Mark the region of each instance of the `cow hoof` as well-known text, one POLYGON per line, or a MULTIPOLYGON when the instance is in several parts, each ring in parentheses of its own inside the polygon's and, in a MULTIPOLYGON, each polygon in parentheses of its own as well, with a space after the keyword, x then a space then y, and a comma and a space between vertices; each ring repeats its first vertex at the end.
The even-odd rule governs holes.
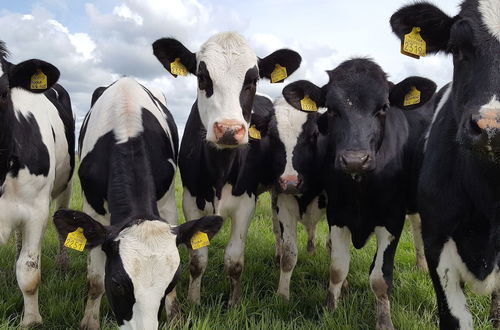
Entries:
POLYGON ((424 256, 420 257, 417 257, 416 264, 416 266, 418 270, 424 272, 428 272, 428 266, 426 260, 424 256))
POLYGON ((316 251, 315 245, 313 241, 308 241, 307 244, 307 250, 308 254, 312 255, 313 253, 314 255, 315 249, 316 251))
POLYGON ((20 324, 20 328, 31 328, 40 326, 43 324, 41 315, 39 314, 27 314, 26 316, 25 314, 20 324))
POLYGON ((98 321, 92 318, 85 318, 81 321, 79 329, 82 330, 98 330, 100 329, 100 325, 98 321))
POLYGON ((326 306, 329 311, 333 312, 337 309, 338 305, 338 303, 337 299, 335 299, 334 295, 330 292, 328 292, 327 297, 326 306))
POLYGON ((289 293, 286 293, 278 291, 277 293, 278 297, 279 297, 284 301, 288 303, 290 301, 290 297, 289 293))

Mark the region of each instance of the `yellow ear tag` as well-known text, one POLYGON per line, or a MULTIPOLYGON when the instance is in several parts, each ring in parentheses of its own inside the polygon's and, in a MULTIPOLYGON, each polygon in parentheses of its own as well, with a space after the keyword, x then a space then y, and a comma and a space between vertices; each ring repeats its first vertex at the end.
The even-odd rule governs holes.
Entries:
POLYGON ((304 111, 312 112, 316 112, 318 109, 316 103, 307 95, 305 95, 303 99, 300 101, 301 109, 304 111))
POLYGON ((207 234, 203 232, 198 232, 192 236, 191 241, 191 245, 193 250, 194 250, 210 245, 209 239, 207 234))
POLYGON ((426 56, 426 43, 420 34, 420 27, 413 27, 411 32, 405 35, 404 40, 401 46, 401 53, 405 55, 419 59, 422 56, 426 56))
POLYGON ((259 130, 254 126, 256 125, 251 125, 248 131, 249 135, 249 137, 256 140, 260 140, 261 138, 261 134, 259 130))
POLYGON ((287 78, 287 72, 286 68, 276 63, 275 68, 271 74, 271 83, 283 82, 284 79, 287 78))
POLYGON ((187 76, 188 73, 186 67, 180 62, 180 58, 177 58, 174 60, 175 61, 170 63, 170 70, 172 74, 176 77, 179 75, 183 76, 187 76))
POLYGON ((69 233, 68 233, 67 237, 65 241, 64 246, 81 252, 82 251, 84 250, 87 240, 84 235, 83 232, 83 228, 79 227, 74 231, 69 233))
POLYGON ((42 71, 38 69, 36 73, 32 75, 31 79, 30 88, 30 89, 34 90, 47 89, 47 77, 42 71))
POLYGON ((408 106, 412 105, 419 104, 421 100, 421 92, 414 86, 413 85, 410 91, 410 92, 405 95, 403 104, 404 106, 408 106))

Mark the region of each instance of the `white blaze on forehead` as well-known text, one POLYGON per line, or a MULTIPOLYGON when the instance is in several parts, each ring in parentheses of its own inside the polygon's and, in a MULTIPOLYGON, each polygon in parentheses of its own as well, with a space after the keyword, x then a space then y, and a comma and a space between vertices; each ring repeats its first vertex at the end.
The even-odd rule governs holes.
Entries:
POLYGON ((286 102, 285 98, 279 98, 275 101, 274 105, 276 117, 278 133, 281 140, 285 147, 286 159, 286 163, 283 175, 298 175, 298 173, 293 166, 292 159, 294 150, 297 144, 298 138, 302 132, 304 123, 307 122, 308 114, 298 110, 286 102))
POLYGON ((158 323, 157 316, 158 310, 165 291, 172 280, 180 264, 180 259, 176 244, 176 237, 171 231, 172 227, 163 221, 147 220, 139 224, 124 229, 116 239, 120 241, 119 248, 119 254, 126 272, 133 284, 135 300, 132 319, 126 323, 133 325, 137 328, 156 328, 158 323))
POLYGON ((483 24, 487 27, 488 31, 500 41, 500 0, 479 0, 479 10, 482 16, 483 24))
POLYGON ((215 35, 202 45, 201 49, 197 54, 197 63, 205 62, 208 72, 213 84, 213 94, 207 98, 205 90, 198 90, 198 106, 202 122, 207 126, 207 139, 213 138, 213 131, 211 125, 217 121, 226 120, 238 120, 247 129, 247 124, 244 120, 240 103, 240 94, 242 89, 245 76, 248 70, 257 66, 257 56, 246 40, 240 35, 236 33, 230 32, 215 35))

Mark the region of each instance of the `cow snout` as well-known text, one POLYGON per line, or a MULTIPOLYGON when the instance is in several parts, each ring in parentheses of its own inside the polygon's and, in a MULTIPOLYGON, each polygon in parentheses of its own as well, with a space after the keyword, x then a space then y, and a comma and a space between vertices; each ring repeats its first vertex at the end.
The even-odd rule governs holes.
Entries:
POLYGON ((366 151, 344 151, 340 156, 340 167, 343 171, 351 174, 354 173, 361 173, 373 170, 375 166, 374 156, 370 152, 366 151))
POLYGON ((237 145, 242 144, 245 139, 246 131, 245 127, 242 123, 235 120, 222 120, 214 123, 214 133, 216 140, 216 144, 227 145, 237 145))
POLYGON ((280 189, 282 193, 291 194, 295 194, 299 193, 299 192, 301 181, 298 177, 299 176, 291 175, 287 175, 279 178, 279 183, 280 189))
POLYGON ((472 147, 481 151, 490 152, 500 152, 500 110, 494 111, 484 111, 471 115, 468 125, 468 132, 472 143, 472 147))

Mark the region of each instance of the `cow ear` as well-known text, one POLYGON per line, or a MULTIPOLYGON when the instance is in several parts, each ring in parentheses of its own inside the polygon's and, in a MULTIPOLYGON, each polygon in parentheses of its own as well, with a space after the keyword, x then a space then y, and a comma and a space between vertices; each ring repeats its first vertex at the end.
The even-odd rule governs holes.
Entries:
POLYGON ((260 95, 256 95, 255 97, 252 111, 250 127, 254 126, 259 131, 261 135, 266 135, 268 131, 270 122, 274 114, 274 106, 272 101, 268 97, 260 95))
POLYGON ((95 103, 98 99, 103 93, 106 89, 108 87, 104 87, 102 86, 97 88, 96 88, 93 93, 91 99, 91 107, 90 105, 91 109, 95 103))
POLYGON ((286 101, 295 108, 299 110, 303 110, 302 108, 301 101, 307 96, 316 103, 316 107, 324 107, 324 98, 322 89, 314 84, 308 81, 304 80, 299 80, 288 85, 283 89, 282 93, 286 101))
POLYGON ((451 28, 455 20, 447 15, 437 7, 427 2, 421 2, 405 6, 400 9, 391 16, 390 23, 393 31, 400 40, 404 40, 404 36, 412 31, 412 27, 419 27, 421 36, 426 43, 427 53, 436 53, 440 51, 446 51, 450 35, 451 28))
POLYGON ((155 41, 152 46, 153 48, 153 53, 165 68, 175 77, 177 77, 177 73, 173 73, 171 64, 177 60, 181 64, 186 68, 188 72, 192 74, 196 74, 196 54, 189 51, 182 43, 177 40, 173 38, 163 38, 155 41))
POLYGON ((174 228, 173 232, 177 235, 176 242, 177 245, 184 244, 190 248, 191 248, 191 239, 197 232, 202 232, 208 235, 210 241, 220 229, 222 225, 223 221, 222 217, 218 216, 206 216, 196 220, 188 221, 174 228))
POLYGON ((53 217, 55 226, 60 236, 65 239, 67 238, 68 234, 76 231, 80 228, 87 241, 85 247, 86 249, 90 249, 100 245, 104 242, 107 236, 107 231, 104 226, 85 213, 68 209, 61 209, 56 211, 53 217))
POLYGON ((392 86, 390 92, 389 99, 391 106, 396 106, 402 109, 409 110, 415 109, 422 106, 430 100, 436 91, 436 84, 431 80, 421 77, 409 77, 397 84, 392 86))
POLYGON ((58 81, 60 74, 59 70, 53 65, 44 61, 36 59, 32 59, 20 63, 11 67, 8 74, 10 88, 19 87, 34 93, 43 93, 49 89, 58 81))
POLYGON ((286 75, 279 76, 277 80, 271 82, 279 82, 284 80, 288 76, 294 73, 299 67, 301 63, 301 56, 296 52, 292 50, 288 49, 280 49, 265 57, 258 60, 259 74, 261 78, 266 78, 272 80, 272 72, 276 69, 278 65, 286 69, 286 75))

